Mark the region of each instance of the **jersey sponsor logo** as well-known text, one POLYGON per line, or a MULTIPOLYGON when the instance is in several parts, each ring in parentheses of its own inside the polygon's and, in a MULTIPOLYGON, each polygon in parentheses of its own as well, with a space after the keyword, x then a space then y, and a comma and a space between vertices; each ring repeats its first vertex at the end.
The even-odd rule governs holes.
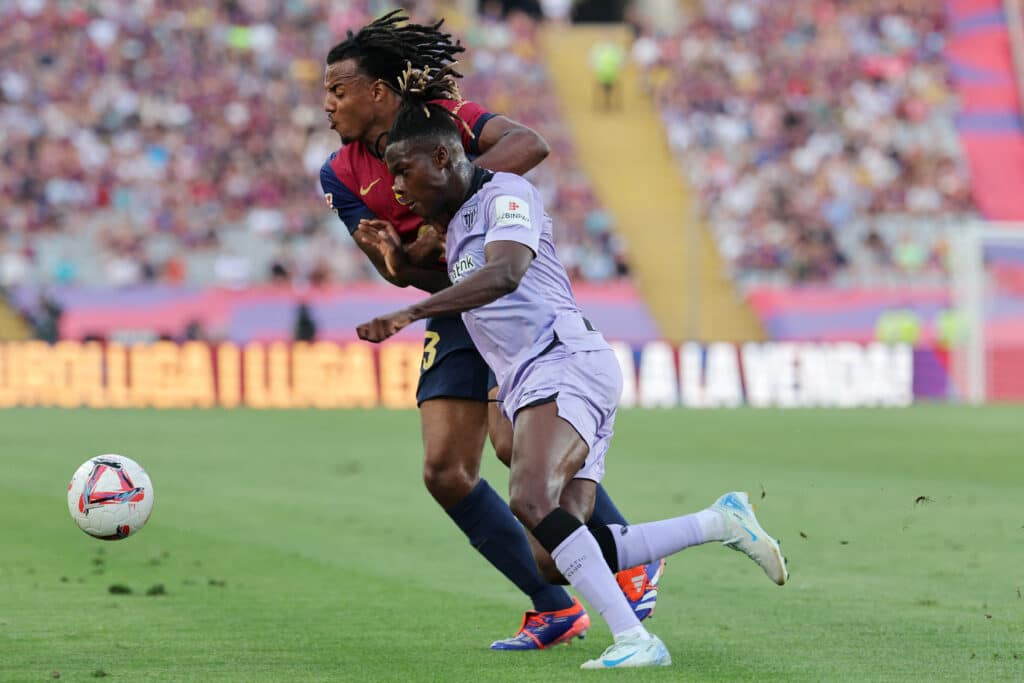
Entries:
POLYGON ((360 196, 366 196, 370 191, 381 179, 378 177, 366 186, 360 186, 360 196))
POLYGON ((449 276, 452 283, 456 283, 476 268, 475 260, 473 259, 472 254, 467 254, 449 266, 449 276))
POLYGON ((522 225, 528 228, 532 229, 529 203, 525 200, 518 197, 508 195, 498 196, 495 202, 495 227, 506 225, 522 225))

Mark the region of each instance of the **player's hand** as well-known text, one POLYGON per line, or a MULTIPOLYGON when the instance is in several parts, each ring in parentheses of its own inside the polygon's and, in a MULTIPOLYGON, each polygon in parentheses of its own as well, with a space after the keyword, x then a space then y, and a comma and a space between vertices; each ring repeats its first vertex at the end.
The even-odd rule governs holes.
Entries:
POLYGON ((428 267, 435 267, 441 259, 445 259, 446 241, 435 225, 425 222, 420 227, 417 234, 417 239, 405 248, 410 262, 417 266, 428 267))
POLYGON ((392 336, 410 324, 413 320, 411 315, 406 309, 394 313, 376 318, 357 327, 357 334, 359 338, 371 342, 378 343, 392 336))
POLYGON ((371 245, 382 255, 388 274, 392 277, 396 277, 409 261, 401 242, 401 238, 392 224, 386 221, 375 219, 364 219, 359 222, 354 236, 357 242, 371 245))
POLYGON ((375 254, 380 255, 379 240, 376 235, 375 231, 364 225, 365 221, 361 221, 354 232, 352 232, 352 237, 361 250, 370 255, 375 254))

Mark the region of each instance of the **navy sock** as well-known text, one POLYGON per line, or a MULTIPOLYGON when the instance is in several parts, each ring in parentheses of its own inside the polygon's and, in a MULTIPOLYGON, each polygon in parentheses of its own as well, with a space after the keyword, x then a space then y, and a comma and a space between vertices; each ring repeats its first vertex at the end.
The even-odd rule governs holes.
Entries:
POLYGON ((617 508, 602 485, 598 484, 596 490, 595 503, 592 515, 589 521, 589 525, 596 525, 605 526, 610 524, 614 524, 622 526, 628 526, 628 523, 621 513, 617 508))
POLYGON ((506 503, 489 485, 485 480, 481 479, 467 497, 446 511, 469 539, 470 543, 496 568, 530 598, 536 611, 551 611, 564 609, 573 606, 573 600, 564 588, 549 584, 540 573, 535 562, 524 528, 515 517, 506 503))

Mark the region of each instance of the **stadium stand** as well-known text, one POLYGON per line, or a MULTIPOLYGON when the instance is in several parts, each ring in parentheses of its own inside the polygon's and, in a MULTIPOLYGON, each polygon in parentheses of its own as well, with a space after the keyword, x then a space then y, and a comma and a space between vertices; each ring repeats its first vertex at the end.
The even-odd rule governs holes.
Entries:
POLYGON ((954 121, 956 102, 944 56, 944 5, 930 0, 907 0, 898 3, 854 2, 776 3, 760 0, 704 3, 705 14, 668 38, 644 35, 634 45, 634 56, 646 70, 646 86, 659 104, 669 143, 699 196, 708 221, 735 280, 743 286, 816 282, 834 284, 937 283, 947 276, 948 233, 977 212, 954 121))
MULTIPOLYGON (((321 102, 322 58, 343 33, 368 21, 377 4, 362 2, 216 3, 204 6, 176 2, 102 3, 91 5, 24 1, 0 6, 0 54, 5 55, 0 73, 0 197, 6 207, 0 219, 0 287, 24 284, 124 287, 146 283, 239 287, 275 280, 316 286, 377 278, 340 223, 323 207, 317 180, 320 164, 339 142, 324 124, 321 102)), ((536 128, 550 140, 555 152, 533 179, 547 191, 550 211, 561 226, 559 248, 574 277, 596 281, 615 279, 627 274, 622 245, 575 161, 557 109, 547 91, 547 76, 536 46, 536 25, 523 14, 500 24, 486 21, 466 29, 466 41, 474 51, 464 93, 536 128)))

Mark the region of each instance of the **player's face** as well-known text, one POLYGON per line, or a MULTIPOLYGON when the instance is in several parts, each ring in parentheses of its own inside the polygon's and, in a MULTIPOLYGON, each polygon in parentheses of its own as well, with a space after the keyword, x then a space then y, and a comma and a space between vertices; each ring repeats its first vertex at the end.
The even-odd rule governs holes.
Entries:
POLYGON ((372 126, 374 117, 373 80, 357 71, 355 60, 347 59, 327 66, 324 76, 325 97, 324 108, 329 120, 331 129, 338 133, 344 144, 364 138, 372 126))
POLYGON ((446 191, 450 187, 449 156, 447 148, 442 144, 435 145, 414 140, 405 140, 387 147, 385 154, 385 161, 394 177, 393 188, 396 196, 412 213, 425 218, 437 218, 445 205, 446 191))

